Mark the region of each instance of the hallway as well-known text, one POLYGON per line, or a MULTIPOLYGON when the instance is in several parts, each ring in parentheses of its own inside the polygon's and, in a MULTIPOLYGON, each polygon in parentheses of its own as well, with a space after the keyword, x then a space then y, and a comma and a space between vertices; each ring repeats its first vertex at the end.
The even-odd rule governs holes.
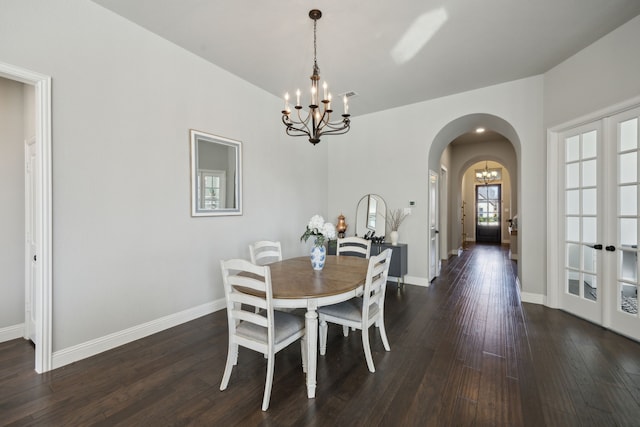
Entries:
POLYGON ((339 327, 330 327, 326 356, 319 357, 317 399, 307 400, 298 346, 294 344, 277 355, 270 409, 266 412, 260 411, 266 364, 262 356, 242 348, 227 391, 218 391, 227 351, 226 313, 221 311, 40 376, 33 373, 33 351, 23 339, 0 344, 0 425, 144 425, 411 426, 484 425, 515 426, 630 426, 640 424, 640 344, 562 312, 531 304, 520 304, 515 279, 515 262, 508 260, 505 246, 473 245, 460 256, 444 262, 441 274, 428 288, 388 284, 385 316, 391 351, 385 352, 377 333, 371 332, 371 343, 376 373, 368 373, 358 331, 345 338, 339 327))

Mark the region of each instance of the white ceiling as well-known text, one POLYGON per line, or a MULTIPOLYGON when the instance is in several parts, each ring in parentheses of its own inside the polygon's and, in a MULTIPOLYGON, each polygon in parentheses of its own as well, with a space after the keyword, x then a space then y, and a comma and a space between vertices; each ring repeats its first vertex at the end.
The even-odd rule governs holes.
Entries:
POLYGON ((318 8, 324 13, 317 25, 317 57, 322 80, 326 80, 333 96, 353 90, 359 95, 350 99, 350 113, 357 116, 543 73, 640 13, 640 0, 322 0, 267 0, 92 0, 99 4, 277 96, 300 89, 305 93, 308 88, 313 62, 313 22, 308 16, 309 9, 318 8), (402 39, 410 41, 400 47, 402 39))

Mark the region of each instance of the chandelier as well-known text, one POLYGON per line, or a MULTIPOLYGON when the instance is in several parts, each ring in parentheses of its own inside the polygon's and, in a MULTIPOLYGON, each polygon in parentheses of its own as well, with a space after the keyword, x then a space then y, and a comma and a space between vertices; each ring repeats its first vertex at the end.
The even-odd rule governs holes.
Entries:
POLYGON ((476 180, 485 184, 486 185, 498 179, 498 171, 494 169, 495 170, 490 170, 486 161, 484 170, 476 170, 476 180))
POLYGON ((285 105, 282 111, 282 121, 286 128, 286 133, 291 136, 307 136, 313 145, 319 144, 321 135, 342 134, 347 133, 350 129, 347 96, 343 97, 344 111, 341 120, 331 122, 332 109, 331 104, 332 99, 325 81, 323 85, 323 97, 321 101, 318 86, 320 78, 316 55, 317 46, 316 41, 316 25, 322 14, 320 10, 314 9, 309 12, 309 16, 314 22, 314 57, 313 72, 311 76, 311 96, 308 111, 304 111, 301 102, 301 94, 299 88, 296 93, 295 113, 292 114, 289 102, 289 94, 285 93, 285 105))

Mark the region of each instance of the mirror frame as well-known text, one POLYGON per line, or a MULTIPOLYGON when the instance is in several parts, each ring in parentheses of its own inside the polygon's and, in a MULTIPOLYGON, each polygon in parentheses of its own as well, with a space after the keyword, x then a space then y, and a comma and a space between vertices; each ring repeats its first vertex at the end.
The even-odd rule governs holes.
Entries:
MULTIPOLYGON (((357 203, 356 208, 355 228, 354 235, 360 237, 364 237, 358 234, 360 226, 359 222, 364 220, 364 230, 368 231, 371 230, 369 220, 372 198, 376 203, 376 212, 381 203, 384 205, 384 213, 377 212, 378 217, 376 221, 381 220, 383 221, 383 225, 385 229, 385 235, 386 233, 386 222, 387 208, 385 199, 377 194, 371 193, 363 196, 357 203), (364 212, 363 218, 360 218, 359 212, 361 205, 365 211, 364 212)), ((384 236, 376 234, 377 237, 384 236)))
MULTIPOLYGON (((208 216, 223 216, 242 215, 242 142, 192 129, 190 131, 190 164, 191 168, 190 172, 191 192, 191 215, 195 217, 208 216), (235 149, 235 168, 236 172, 234 178, 234 197, 236 201, 235 206, 231 208, 205 209, 199 208, 198 181, 198 142, 203 141, 230 147, 235 149)), ((231 178, 227 177, 227 181, 231 178)))

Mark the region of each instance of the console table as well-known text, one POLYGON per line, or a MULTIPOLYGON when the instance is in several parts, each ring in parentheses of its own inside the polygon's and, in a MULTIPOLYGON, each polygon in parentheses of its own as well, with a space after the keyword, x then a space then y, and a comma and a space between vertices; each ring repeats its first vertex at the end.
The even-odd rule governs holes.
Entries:
POLYGON ((372 243, 371 251, 371 255, 377 255, 387 249, 391 249, 392 253, 391 262, 389 270, 389 276, 398 278, 398 286, 404 286, 404 277, 407 273, 408 269, 408 245, 403 243, 398 243, 396 246, 389 243, 372 243))
MULTIPOLYGON (((399 287, 404 285, 404 277, 408 271, 408 245, 403 243, 399 243, 395 246, 389 243, 372 243, 371 248, 371 255, 377 255, 388 248, 392 250, 391 264, 389 270, 389 276, 398 278, 398 285, 399 287)), ((336 255, 336 241, 330 241, 328 247, 328 255, 336 255)))

